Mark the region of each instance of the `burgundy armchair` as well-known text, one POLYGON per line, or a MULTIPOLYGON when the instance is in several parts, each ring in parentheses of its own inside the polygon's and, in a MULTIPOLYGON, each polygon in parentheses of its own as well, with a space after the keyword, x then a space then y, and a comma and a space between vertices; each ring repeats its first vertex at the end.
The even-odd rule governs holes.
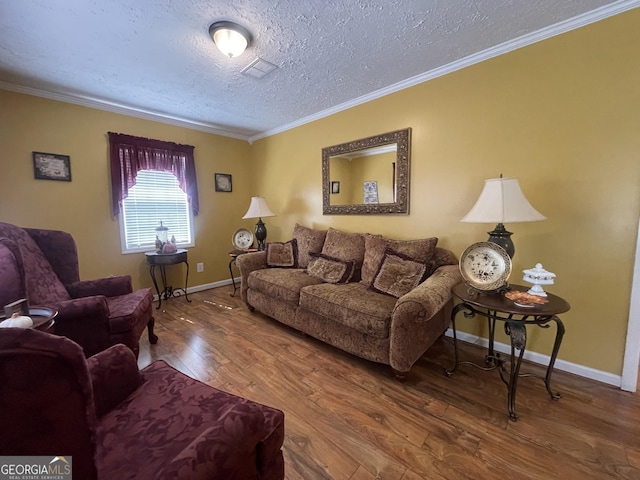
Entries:
POLYGON ((68 339, 31 329, 2 328, 0 336, 0 455, 71 456, 73 478, 88 480, 100 478, 126 480, 200 479, 215 480, 280 480, 284 478, 284 462, 281 448, 284 440, 284 414, 279 410, 218 390, 185 375, 159 360, 139 371, 132 351, 122 345, 115 345, 86 360, 78 345, 68 339))
POLYGON ((81 346, 88 357, 118 343, 128 346, 137 357, 139 352, 139 340, 146 326, 150 343, 156 343, 158 339, 153 332, 154 323, 152 303, 153 297, 150 288, 133 291, 131 277, 126 275, 80 282, 76 244, 71 235, 61 231, 23 228, 0 221, 0 309, 5 305, 21 298, 27 298, 30 305, 51 307, 59 311, 55 321, 55 334, 68 337, 81 346))

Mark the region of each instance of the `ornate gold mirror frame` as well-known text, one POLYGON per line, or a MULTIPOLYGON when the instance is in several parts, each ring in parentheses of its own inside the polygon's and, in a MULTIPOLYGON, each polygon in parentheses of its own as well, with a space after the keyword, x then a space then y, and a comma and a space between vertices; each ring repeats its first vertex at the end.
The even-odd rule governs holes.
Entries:
POLYGON ((409 214, 409 174, 410 152, 410 138, 411 128, 382 134, 338 145, 322 148, 323 209, 323 214, 349 214, 353 215, 374 214, 409 214), (394 203, 372 203, 332 205, 331 201, 332 187, 331 189, 332 180, 330 174, 330 158, 351 155, 361 152, 368 151, 375 148, 394 145, 396 149, 396 160, 394 168, 394 203))

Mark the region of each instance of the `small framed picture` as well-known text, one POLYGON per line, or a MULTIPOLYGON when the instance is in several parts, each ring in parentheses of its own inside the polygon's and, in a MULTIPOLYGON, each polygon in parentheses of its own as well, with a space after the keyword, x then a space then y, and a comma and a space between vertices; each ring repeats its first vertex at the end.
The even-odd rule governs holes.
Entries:
POLYGON ((6 319, 11 318, 13 314, 17 314, 21 316, 29 316, 29 307, 27 299, 21 299, 4 306, 4 314, 6 319))
POLYGON ((215 173, 215 191, 220 192, 232 192, 232 175, 230 174, 215 173))
POLYGON ((340 192, 340 182, 338 181, 332 181, 331 184, 331 193, 334 194, 339 194, 340 192))
POLYGON ((66 181, 71 181, 70 156, 39 152, 33 152, 34 175, 35 179, 66 181))

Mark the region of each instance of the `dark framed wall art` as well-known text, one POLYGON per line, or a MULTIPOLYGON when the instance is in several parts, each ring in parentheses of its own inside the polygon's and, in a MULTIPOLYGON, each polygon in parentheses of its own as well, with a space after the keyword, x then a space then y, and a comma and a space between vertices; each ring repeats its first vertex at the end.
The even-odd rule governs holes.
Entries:
POLYGON ((232 174, 227 174, 215 173, 215 192, 232 192, 232 174))
POLYGON ((33 155, 34 175, 35 179, 66 181, 71 181, 70 157, 66 155, 38 152, 33 151, 33 155))
POLYGON ((340 193, 340 182, 338 181, 332 181, 331 184, 331 194, 336 194, 340 193))

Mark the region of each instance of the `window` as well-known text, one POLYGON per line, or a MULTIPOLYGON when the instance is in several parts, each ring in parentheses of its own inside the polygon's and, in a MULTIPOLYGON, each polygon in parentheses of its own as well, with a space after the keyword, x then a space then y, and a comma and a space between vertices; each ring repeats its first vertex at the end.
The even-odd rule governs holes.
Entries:
POLYGON ((151 170, 140 170, 137 175, 135 184, 128 191, 128 196, 122 200, 120 219, 121 240, 123 253, 129 253, 154 250, 156 234, 155 228, 160 226, 160 222, 169 229, 169 239, 174 236, 179 247, 194 247, 193 219, 188 197, 180 187, 177 177, 170 172, 151 170))
POLYGON ((197 215, 199 211, 198 193, 193 146, 109 132, 112 205, 113 215, 120 218, 122 252, 127 253, 154 250, 156 234, 155 230, 161 223, 169 229, 169 236, 175 236, 177 245, 181 247, 194 246, 193 225, 193 215, 197 215))

